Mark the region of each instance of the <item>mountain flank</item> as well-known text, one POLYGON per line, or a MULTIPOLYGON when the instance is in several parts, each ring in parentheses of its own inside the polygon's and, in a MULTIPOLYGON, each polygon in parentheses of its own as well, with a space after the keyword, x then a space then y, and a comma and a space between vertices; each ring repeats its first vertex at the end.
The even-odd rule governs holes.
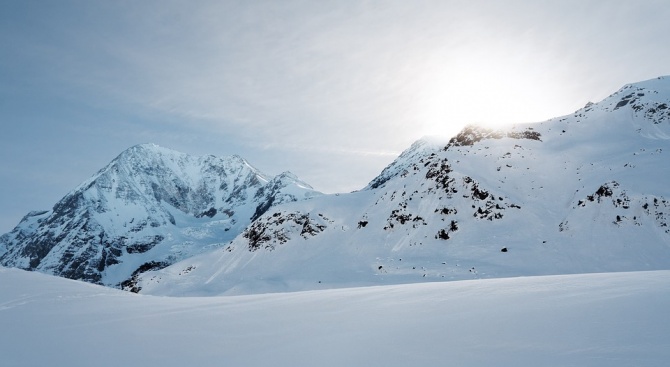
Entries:
POLYGON ((670 269, 670 149, 670 77, 659 78, 627 85, 598 103, 590 103, 571 114, 536 123, 515 124, 499 130, 470 125, 448 141, 425 139, 417 141, 360 191, 324 196, 290 173, 268 178, 239 157, 194 157, 151 145, 132 147, 56 204, 51 210, 29 213, 13 231, 0 237, 0 264, 157 295, 209 295, 262 293, 359 286, 521 276, 670 269))

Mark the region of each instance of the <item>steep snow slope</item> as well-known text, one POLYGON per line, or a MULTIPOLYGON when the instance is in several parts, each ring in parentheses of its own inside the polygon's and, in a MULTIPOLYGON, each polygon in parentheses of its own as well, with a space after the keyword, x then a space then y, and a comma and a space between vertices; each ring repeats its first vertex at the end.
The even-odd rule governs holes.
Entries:
POLYGON ((670 151, 670 78, 665 77, 628 85, 599 103, 590 103, 576 113, 536 124, 519 124, 497 131, 470 126, 448 142, 418 141, 359 193, 324 196, 310 201, 279 206, 268 211, 225 247, 190 258, 162 270, 144 273, 137 284, 143 293, 169 295, 201 295, 236 294, 495 277, 635 270, 670 269, 670 161, 666 156, 670 151))
POLYGON ((162 267, 197 253, 220 246, 240 233, 251 221, 273 205, 312 197, 320 194, 289 172, 273 178, 261 173, 240 157, 192 156, 149 144, 129 148, 96 174, 66 196, 49 211, 33 212, 27 215, 14 230, 1 238, 0 264, 113 286, 146 269, 162 267))
POLYGON ((233 297, 177 298, 142 296, 40 274, 0 268, 0 360, 3 366, 222 366, 436 366, 443 365, 466 366, 666 366, 670 356, 670 319, 666 316, 670 305, 670 271, 517 278, 406 285, 233 297))

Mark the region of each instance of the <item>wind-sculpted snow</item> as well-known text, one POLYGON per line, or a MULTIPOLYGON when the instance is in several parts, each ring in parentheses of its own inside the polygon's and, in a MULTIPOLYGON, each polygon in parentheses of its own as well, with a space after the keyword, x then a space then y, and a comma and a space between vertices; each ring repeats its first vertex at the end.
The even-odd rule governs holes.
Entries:
POLYGON ((141 274, 137 283, 141 293, 168 295, 204 295, 294 291, 310 289, 500 277, 614 271, 670 269, 670 232, 668 228, 670 188, 670 161, 665 156, 670 150, 670 120, 651 118, 645 112, 670 102, 670 79, 662 78, 627 86, 601 102, 590 104, 572 114, 533 124, 517 124, 498 131, 469 126, 448 143, 423 139, 404 152, 364 189, 350 194, 328 195, 308 201, 277 206, 260 216, 245 232, 220 249, 187 259, 164 269, 141 274), (311 235, 301 233, 307 224, 314 225, 311 235), (629 102, 616 107, 623 99, 629 102))
POLYGON ((666 316, 670 305, 670 271, 618 273, 480 280, 425 284, 417 284, 233 297, 181 298, 141 296, 40 274, 0 268, 0 352, 3 366, 101 366, 247 366, 461 366, 589 366, 616 367, 630 366, 665 367, 670 359, 670 318, 666 316))
POLYGON ((149 264, 157 263, 163 267, 197 253, 220 246, 244 230, 254 216, 258 216, 275 204, 303 199, 319 195, 312 188, 288 172, 274 178, 268 177, 237 156, 220 158, 212 156, 195 157, 153 145, 139 145, 126 150, 109 164, 62 199, 49 211, 29 213, 14 230, 3 237, 0 261, 3 265, 44 272, 74 279, 115 286, 138 274, 138 270, 158 268, 149 264))

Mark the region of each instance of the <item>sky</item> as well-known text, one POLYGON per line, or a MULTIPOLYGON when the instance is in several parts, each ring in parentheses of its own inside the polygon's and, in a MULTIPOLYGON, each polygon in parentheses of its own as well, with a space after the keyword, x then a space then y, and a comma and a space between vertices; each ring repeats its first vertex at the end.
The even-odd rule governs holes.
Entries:
POLYGON ((194 155, 240 155, 263 172, 273 175, 289 170, 324 193, 346 192, 362 188, 399 154, 422 136, 452 136, 468 123, 492 125, 537 121, 571 113, 590 101, 597 102, 629 83, 670 74, 670 51, 666 37, 670 32, 670 5, 666 0, 630 1, 455 0, 375 1, 183 1, 161 0, 75 1, 3 0, 0 9, 0 234, 11 230, 28 211, 49 209, 62 197, 126 149, 136 144, 152 143, 194 155))

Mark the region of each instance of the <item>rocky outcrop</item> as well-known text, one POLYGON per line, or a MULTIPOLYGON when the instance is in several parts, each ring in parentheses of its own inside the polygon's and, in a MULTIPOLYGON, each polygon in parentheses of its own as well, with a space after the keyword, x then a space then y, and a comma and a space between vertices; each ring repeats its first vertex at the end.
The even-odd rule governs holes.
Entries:
POLYGON ((13 231, 3 236, 0 264, 106 285, 117 285, 142 270, 146 263, 159 263, 165 266, 214 246, 219 246, 235 237, 253 220, 275 204, 306 199, 320 194, 288 172, 273 178, 260 172, 239 156, 219 158, 212 156, 196 157, 148 144, 133 147, 122 153, 108 165, 58 202, 50 211, 32 212, 25 217, 13 231))

